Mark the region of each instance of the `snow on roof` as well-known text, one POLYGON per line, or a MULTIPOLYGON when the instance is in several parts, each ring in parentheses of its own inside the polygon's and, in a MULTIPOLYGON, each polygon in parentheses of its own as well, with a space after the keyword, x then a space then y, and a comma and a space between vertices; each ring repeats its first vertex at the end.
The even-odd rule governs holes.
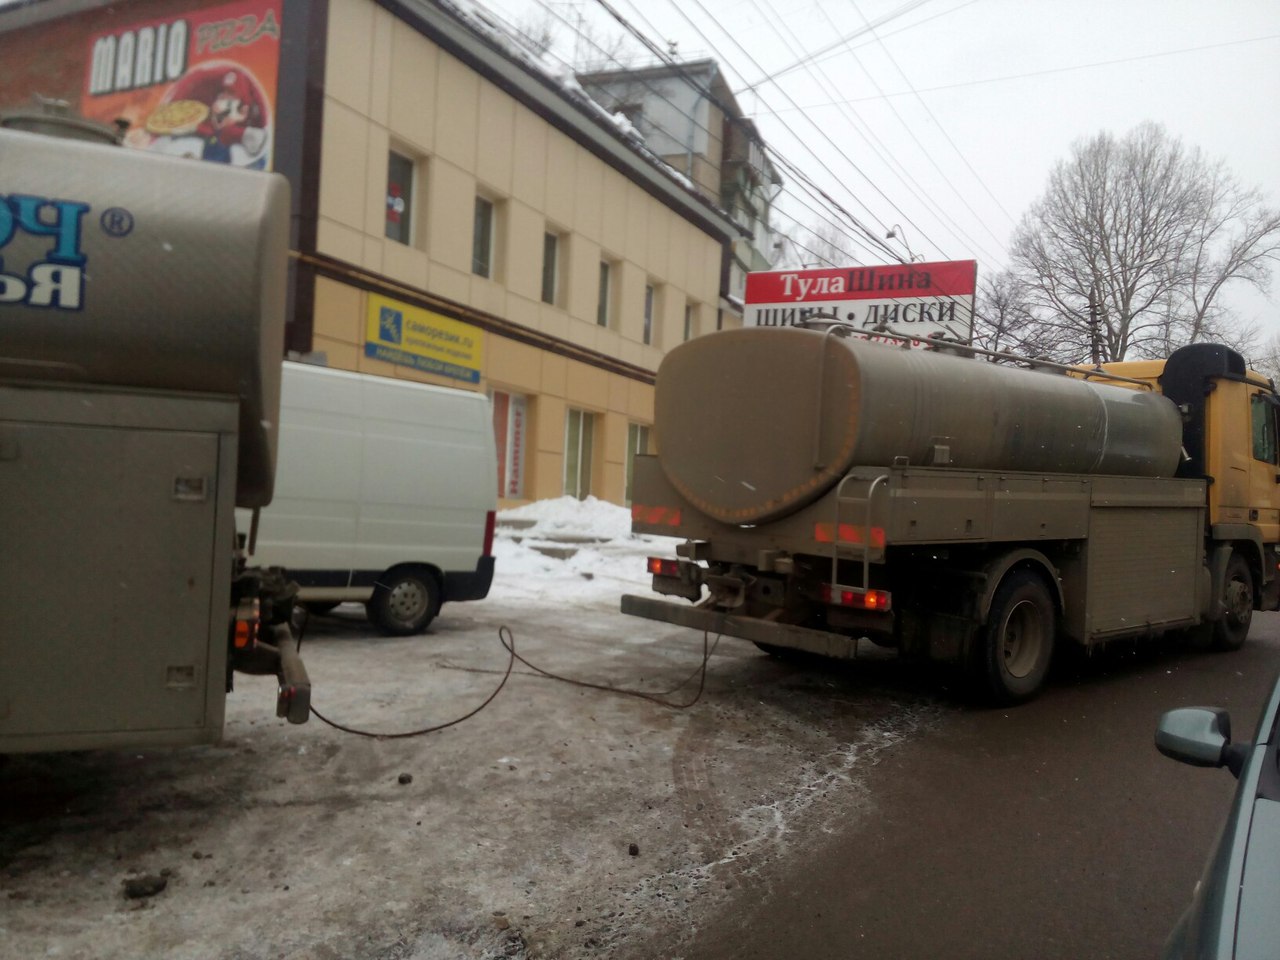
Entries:
POLYGON ((632 150, 657 167, 701 201, 706 202, 696 191, 692 181, 648 149, 641 134, 625 115, 607 111, 585 91, 570 67, 535 49, 522 38, 493 17, 491 13, 469 0, 433 0, 443 9, 451 13, 473 31, 483 37, 510 59, 531 72, 541 76, 552 85, 558 87, 564 98, 598 121, 610 126, 632 150))

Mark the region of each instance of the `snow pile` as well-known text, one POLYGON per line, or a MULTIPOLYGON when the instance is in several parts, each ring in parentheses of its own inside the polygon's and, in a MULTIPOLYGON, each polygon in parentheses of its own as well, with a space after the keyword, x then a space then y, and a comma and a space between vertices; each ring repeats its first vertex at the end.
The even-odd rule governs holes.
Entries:
POLYGON ((582 501, 568 495, 556 499, 536 501, 516 508, 500 511, 498 515, 499 528, 513 520, 519 527, 532 520, 533 525, 520 530, 525 536, 550 538, 563 537, 577 537, 603 540, 630 539, 630 511, 626 508, 589 496, 582 501))
POLYGON ((494 545, 495 575, 490 594, 492 598, 542 600, 554 595, 558 603, 615 606, 623 592, 649 593, 651 584, 644 560, 650 555, 673 556, 676 539, 631 534, 629 509, 591 497, 581 500, 566 496, 500 511, 494 545))

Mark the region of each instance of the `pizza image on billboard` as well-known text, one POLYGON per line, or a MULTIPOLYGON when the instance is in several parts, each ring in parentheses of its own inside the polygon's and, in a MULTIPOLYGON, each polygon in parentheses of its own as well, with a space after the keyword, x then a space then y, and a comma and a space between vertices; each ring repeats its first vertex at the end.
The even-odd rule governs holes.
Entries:
POLYGON ((199 125, 209 117, 210 107, 198 101, 183 99, 163 104, 150 114, 144 127, 148 133, 158 136, 175 136, 193 134, 199 125))

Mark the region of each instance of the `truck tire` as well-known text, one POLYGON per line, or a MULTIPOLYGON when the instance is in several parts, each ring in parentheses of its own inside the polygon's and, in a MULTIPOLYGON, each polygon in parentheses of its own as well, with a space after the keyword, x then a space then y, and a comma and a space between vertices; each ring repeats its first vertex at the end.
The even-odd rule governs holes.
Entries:
POLYGON ((1053 654, 1057 625, 1056 610, 1050 594, 1042 578, 1030 570, 1015 570, 1006 577, 995 592, 978 654, 976 677, 980 691, 988 701, 1000 705, 1010 705, 1027 701, 1039 694, 1045 682, 1053 654))
POLYGON ((1240 553, 1233 553, 1226 567, 1223 590, 1223 612, 1221 618, 1213 624, 1211 643, 1213 650, 1232 651, 1240 649, 1246 640, 1251 623, 1254 599, 1252 570, 1240 553))
POLYGON ((434 577, 428 572, 419 568, 398 568, 380 578, 366 607, 369 620, 386 635, 405 636, 419 633, 426 629, 436 614, 439 606, 439 590, 434 577))

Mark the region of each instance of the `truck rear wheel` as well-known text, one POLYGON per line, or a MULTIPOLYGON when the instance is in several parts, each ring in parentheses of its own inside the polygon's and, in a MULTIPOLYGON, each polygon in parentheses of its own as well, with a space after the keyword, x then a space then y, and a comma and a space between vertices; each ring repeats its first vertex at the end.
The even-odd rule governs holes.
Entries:
POLYGON ((370 621, 386 634, 398 636, 412 635, 424 631, 436 614, 439 604, 439 592, 434 576, 422 569, 402 568, 392 571, 379 580, 366 607, 370 621))
POLYGON ((1221 618, 1214 623, 1211 638, 1211 646, 1216 650, 1231 651, 1240 649, 1245 642, 1251 623, 1254 601, 1252 572, 1247 562, 1239 553, 1233 553, 1226 567, 1223 594, 1223 610, 1221 618))
POLYGON ((1055 606, 1043 579, 1032 571, 1019 570, 1007 575, 995 593, 982 639, 976 678, 986 698, 997 704, 1009 705, 1026 701, 1038 695, 1044 685, 1052 658, 1057 627, 1055 606))

